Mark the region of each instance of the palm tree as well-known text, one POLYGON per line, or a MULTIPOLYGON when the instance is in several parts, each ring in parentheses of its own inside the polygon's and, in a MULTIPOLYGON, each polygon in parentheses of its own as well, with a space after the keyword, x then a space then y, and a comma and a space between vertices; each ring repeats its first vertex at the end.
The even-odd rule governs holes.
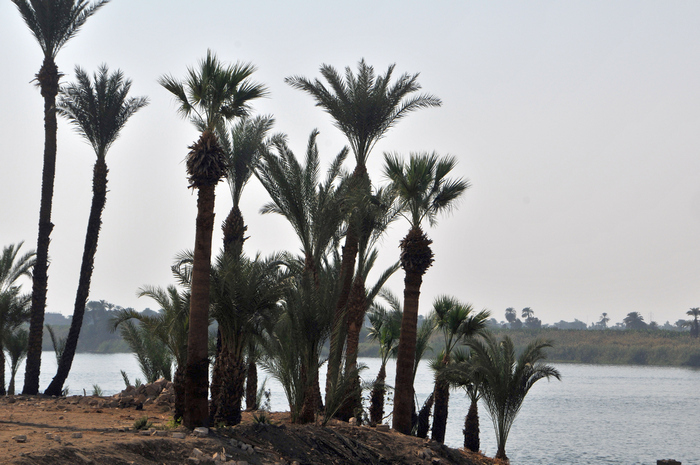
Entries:
POLYGON ((472 305, 459 302, 456 298, 449 296, 440 296, 434 301, 433 308, 437 329, 441 331, 443 335, 444 349, 438 362, 434 392, 434 418, 431 438, 443 444, 447 422, 449 399, 449 382, 439 375, 442 369, 451 363, 452 353, 458 343, 462 342, 481 333, 485 330, 487 321, 491 313, 485 310, 475 314, 472 305))
POLYGON ((638 312, 630 312, 623 320, 627 330, 628 329, 637 330, 642 329, 646 329, 647 325, 644 321, 643 316, 638 312))
POLYGON ((264 329, 271 330, 272 324, 277 318, 278 303, 282 297, 285 284, 280 277, 279 268, 281 261, 279 256, 273 256, 264 260, 258 256, 251 260, 244 256, 236 257, 228 253, 222 253, 212 271, 212 316, 218 321, 221 338, 221 349, 214 366, 214 371, 218 371, 217 379, 220 385, 212 388, 213 395, 210 410, 210 419, 217 424, 237 425, 241 420, 241 407, 246 375, 245 352, 254 338, 262 337, 264 329))
POLYGON ((696 307, 697 308, 692 308, 685 313, 688 315, 694 317, 694 319, 690 321, 691 330, 690 333, 692 337, 697 338, 700 336, 700 324, 699 320, 700 314, 700 308, 696 307))
MULTIPOLYGON (((20 364, 27 354, 28 335, 28 331, 22 328, 18 328, 15 332, 7 331, 4 337, 5 349, 10 359, 10 365, 11 375, 7 391, 8 395, 15 395, 15 378, 20 364)), ((4 379, 3 381, 3 388, 4 386, 4 379)))
POLYGON ((248 115, 250 100, 264 96, 267 92, 264 86, 248 81, 255 68, 249 64, 237 64, 233 66, 224 66, 212 52, 208 51, 205 59, 200 62, 198 68, 188 68, 188 77, 182 82, 171 76, 162 76, 158 82, 176 97, 180 113, 191 121, 201 133, 199 140, 190 147, 186 163, 190 186, 198 190, 196 230, 192 276, 190 319, 187 362, 185 380, 185 406, 184 425, 190 428, 206 424, 208 415, 208 325, 210 270, 216 184, 225 176, 227 160, 215 132, 231 119, 248 115))
MULTIPOLYGON (((343 186, 337 186, 340 176, 341 166, 348 152, 346 147, 337 155, 329 168, 324 182, 319 182, 320 159, 316 142, 318 133, 315 129, 309 137, 304 165, 300 164, 293 152, 288 147, 283 137, 276 137, 272 145, 276 153, 268 152, 263 153, 262 159, 256 170, 256 175, 273 200, 261 209, 262 214, 275 213, 281 215, 290 223, 301 243, 304 265, 301 273, 308 276, 315 287, 313 291, 305 287, 309 281, 306 277, 299 278, 297 290, 309 294, 307 298, 316 299, 312 292, 317 292, 322 284, 320 273, 324 258, 339 236, 342 223, 345 217, 341 207, 344 191, 343 186)), ((304 410, 300 417, 301 421, 312 421, 317 407, 315 397, 312 403, 313 393, 305 393, 304 410)), ((304 367, 309 370, 310 376, 317 376, 318 367, 304 367)), ((302 363, 309 363, 315 354, 311 353, 302 363)), ((308 335, 313 339, 321 333, 314 331, 308 335)), ((309 385, 318 390, 318 386, 309 381, 309 385)), ((314 343, 310 340, 309 347, 313 347, 314 343)))
POLYGON ((534 312, 530 307, 526 307, 524 308, 523 309, 521 315, 523 319, 527 320, 533 317, 534 316, 534 312))
POLYGON ((599 322, 599 324, 602 329, 606 329, 607 328, 607 324, 610 320, 607 315, 608 314, 604 312, 603 314, 602 312, 601 318, 599 322))
MULTIPOLYGON (((417 80, 419 74, 403 74, 395 82, 391 82, 395 64, 390 65, 384 75, 376 76, 374 69, 362 59, 358 64, 357 74, 346 66, 344 78, 333 66, 323 64, 319 71, 329 87, 318 79, 310 80, 300 76, 287 77, 286 83, 311 95, 319 106, 333 118, 335 126, 346 136, 355 157, 356 165, 349 188, 354 192, 355 202, 350 201, 347 210, 355 212, 362 209, 364 204, 361 200, 369 193, 371 184, 366 168, 366 163, 373 147, 395 124, 408 114, 421 108, 440 106, 441 100, 429 94, 412 95, 422 89, 417 80)), ((343 324, 345 309, 350 295, 358 250, 359 232, 359 219, 354 215, 350 217, 342 253, 341 278, 342 285, 336 308, 334 327, 343 324)), ((330 346, 330 355, 327 378, 328 382, 336 377, 341 361, 340 354, 343 348, 342 331, 334 331, 330 346)))
POLYGON ((508 322, 512 324, 512 323, 516 321, 517 317, 517 314, 514 308, 510 307, 508 307, 505 311, 505 317, 508 322))
POLYGON ((484 334, 482 339, 472 339, 466 342, 472 353, 471 358, 474 372, 482 378, 482 396, 495 428, 498 450, 495 458, 507 460, 505 449, 508 435, 515 419, 530 388, 540 379, 553 377, 560 380, 561 376, 558 370, 541 362, 546 358, 544 349, 552 346, 549 342, 538 339, 529 344, 518 358, 511 340, 507 335, 499 342, 492 335, 484 334))
POLYGON ((12 244, 4 247, 0 259, 0 391, 0 395, 5 395, 5 362, 3 349, 5 341, 4 336, 11 333, 15 328, 28 319, 31 300, 31 296, 27 294, 21 294, 21 285, 17 281, 24 276, 31 279, 35 258, 34 251, 18 256, 23 241, 16 245, 12 244))
MULTIPOLYGON (((128 335, 127 340, 133 341, 132 350, 140 346, 146 348, 146 344, 141 344, 138 335, 138 329, 131 320, 138 320, 150 339, 159 341, 156 348, 165 348, 176 365, 173 380, 175 397, 174 408, 174 419, 180 419, 184 413, 184 380, 187 352, 187 342, 189 322, 189 306, 190 296, 189 291, 180 291, 175 285, 170 285, 165 289, 160 287, 146 286, 140 288, 137 295, 141 297, 151 297, 160 307, 159 314, 151 316, 136 312, 132 309, 121 309, 111 320, 112 329, 123 326, 123 331, 128 335)), ((157 375, 160 369, 142 368, 158 365, 149 361, 150 357, 147 350, 134 351, 147 379, 157 375)))
POLYGON ((46 395, 59 396, 70 371, 77 346, 88 297, 101 224, 101 218, 106 202, 108 168, 106 162, 106 156, 109 149, 130 117, 149 103, 146 97, 127 97, 132 83, 120 70, 110 73, 106 65, 101 65, 91 80, 88 74, 79 67, 75 68, 76 82, 63 87, 60 92, 57 112, 71 123, 80 135, 90 143, 96 154, 96 160, 93 170, 93 194, 72 320, 65 347, 55 376, 45 392, 46 395))
POLYGON ((370 325, 367 338, 378 342, 381 361, 380 369, 373 384, 370 399, 370 424, 375 425, 382 422, 384 415, 384 398, 386 391, 385 381, 386 377, 386 367, 389 357, 395 356, 399 336, 402 313, 398 299, 390 293, 384 292, 379 294, 391 305, 389 310, 378 304, 373 304, 373 310, 368 314, 370 325))
POLYGON ((413 383, 410 377, 411 369, 415 359, 416 330, 420 289, 423 275, 433 262, 433 253, 430 248, 431 240, 426 236, 421 227, 423 220, 427 219, 430 225, 434 225, 438 214, 451 210, 456 201, 469 186, 468 181, 461 179, 450 179, 446 177, 456 164, 456 159, 452 157, 441 158, 434 154, 411 154, 409 162, 405 164, 397 155, 385 154, 385 174, 390 180, 392 189, 398 196, 401 206, 402 215, 408 219, 410 226, 409 232, 401 242, 401 265, 405 272, 404 309, 397 360, 397 372, 395 386, 394 429, 404 434, 409 434, 411 426, 411 407, 413 400, 413 383))
POLYGON ((90 3, 85 0, 12 0, 18 9, 21 16, 41 47, 44 57, 42 66, 35 78, 44 100, 44 120, 45 134, 44 159, 37 245, 36 265, 34 270, 29 338, 29 344, 23 390, 24 394, 33 395, 38 394, 41 357, 44 314, 46 305, 49 237, 54 225, 51 222, 52 199, 55 175, 57 122, 55 101, 59 90, 59 81, 61 76, 55 63, 55 57, 68 40, 74 37, 90 16, 110 0, 100 0, 90 3))

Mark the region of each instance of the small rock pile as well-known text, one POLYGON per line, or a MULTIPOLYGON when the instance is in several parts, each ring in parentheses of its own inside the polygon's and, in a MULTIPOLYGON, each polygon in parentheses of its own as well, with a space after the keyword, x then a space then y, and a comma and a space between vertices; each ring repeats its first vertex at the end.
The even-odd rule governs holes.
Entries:
POLYGON ((129 386, 119 393, 114 395, 110 400, 106 400, 104 407, 117 407, 124 408, 148 405, 152 403, 158 406, 165 405, 172 406, 175 399, 174 387, 173 383, 162 378, 152 383, 139 385, 139 387, 129 386))

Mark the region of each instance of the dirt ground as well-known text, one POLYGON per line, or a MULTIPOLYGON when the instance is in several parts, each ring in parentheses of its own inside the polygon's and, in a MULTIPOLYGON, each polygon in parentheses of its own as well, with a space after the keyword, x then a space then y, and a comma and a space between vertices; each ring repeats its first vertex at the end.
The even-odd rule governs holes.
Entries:
POLYGON ((381 432, 374 428, 350 426, 346 423, 334 422, 327 426, 290 424, 288 413, 275 413, 271 415, 272 424, 260 424, 253 421, 252 414, 244 413, 242 425, 229 428, 211 428, 207 437, 198 437, 190 431, 172 424, 170 409, 166 406, 146 405, 143 409, 106 407, 103 399, 95 397, 50 398, 39 396, 0 397, 0 464, 85 465, 89 464, 124 465, 152 465, 194 463, 246 462, 250 464, 371 464, 492 465, 498 463, 483 456, 449 448, 432 441, 409 437, 391 431, 381 432), (135 422, 145 416, 152 425, 148 430, 134 430, 135 422))

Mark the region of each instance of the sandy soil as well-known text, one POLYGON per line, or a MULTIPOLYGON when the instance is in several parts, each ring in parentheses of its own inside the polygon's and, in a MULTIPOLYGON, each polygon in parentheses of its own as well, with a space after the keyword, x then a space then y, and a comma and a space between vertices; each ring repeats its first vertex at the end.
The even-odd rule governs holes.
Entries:
POLYGON ((214 454, 225 457, 227 463, 242 461, 252 464, 354 464, 436 464, 491 465, 497 462, 482 456, 448 448, 435 442, 401 435, 392 431, 382 432, 366 427, 355 427, 336 421, 327 426, 289 424, 287 413, 271 414, 273 424, 259 424, 254 422, 250 413, 244 413, 242 424, 231 428, 211 428, 207 437, 198 437, 182 427, 174 427, 170 409, 166 406, 147 405, 142 409, 104 407, 104 399, 93 397, 50 398, 39 396, 0 397, 0 463, 17 464, 77 465, 90 464, 124 465, 129 464, 150 465, 194 463, 214 463, 214 454), (153 425, 148 432, 134 430, 134 422, 146 416, 153 425), (198 461, 191 458, 198 455, 201 450, 198 461), (179 432, 185 438, 177 438, 179 432))

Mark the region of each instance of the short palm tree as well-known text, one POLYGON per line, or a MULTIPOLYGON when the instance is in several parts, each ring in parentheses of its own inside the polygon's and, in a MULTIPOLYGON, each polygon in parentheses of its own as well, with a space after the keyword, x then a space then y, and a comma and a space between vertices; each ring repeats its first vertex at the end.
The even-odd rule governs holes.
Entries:
POLYGON ((686 314, 693 317, 694 319, 690 321, 691 330, 690 333, 692 337, 697 338, 700 336, 700 324, 699 320, 700 314, 700 308, 696 307, 697 308, 691 308, 686 314))
MULTIPOLYGON (((285 79, 290 85, 311 95, 320 107, 332 117, 336 126, 347 138, 355 157, 356 165, 350 184, 350 189, 356 192, 355 199, 361 199, 370 191, 370 180, 367 173, 366 164, 371 151, 375 144, 386 135, 387 131, 408 114, 422 108, 441 106, 441 100, 429 94, 413 95, 422 88, 418 82, 418 74, 403 74, 391 83, 395 65, 390 65, 385 74, 377 76, 373 68, 362 59, 358 64, 357 74, 348 66, 343 77, 332 65, 321 65, 320 72, 327 85, 318 79, 310 80, 300 76, 293 76, 285 79)), ((349 220, 342 257, 341 272, 342 287, 336 307, 334 326, 341 324, 351 290, 359 241, 359 218, 352 214, 349 220)), ((331 341, 327 381, 335 378, 341 362, 340 354, 344 344, 342 337, 343 331, 335 331, 331 341)), ((346 208, 351 211, 362 210, 365 202, 359 201, 346 208)))
POLYGON ((3 349, 5 341, 5 335, 13 333, 14 329, 28 319, 31 300, 31 295, 21 293, 21 285, 17 281, 23 277, 31 278, 35 259, 34 251, 19 255, 23 242, 16 245, 12 244, 4 247, 0 259, 0 382, 0 395, 5 395, 5 362, 3 349))
POLYGON ((384 399, 386 391, 386 365, 390 357, 395 355, 398 343, 402 313, 399 300, 389 293, 380 293, 390 305, 390 310, 378 304, 373 305, 373 310, 368 314, 370 325, 367 338, 376 341, 379 345, 379 351, 381 362, 379 371, 372 387, 369 412, 371 425, 381 424, 384 417, 384 399))
POLYGON ((216 135, 216 129, 221 129, 225 122, 248 114, 250 101, 266 94, 265 86, 250 82, 249 78, 256 68, 249 64, 223 65, 212 52, 208 51, 205 59, 200 62, 198 68, 189 68, 187 79, 180 81, 171 76, 162 76, 158 82, 176 97, 180 113, 191 121, 201 133, 199 140, 190 147, 186 162, 190 187, 198 190, 196 229, 192 277, 190 319, 187 364, 185 377, 186 401, 184 424, 189 428, 206 424, 208 416, 208 326, 210 270, 211 266, 211 249, 214 219, 215 187, 226 173, 227 159, 216 135))
POLYGON ((247 368, 245 361, 245 353, 253 339, 262 337, 264 331, 272 329, 272 323, 278 318, 278 303, 282 297, 285 284, 281 278, 279 270, 281 261, 279 256, 272 256, 266 259, 258 256, 251 260, 245 256, 235 257, 231 254, 223 253, 218 258, 215 266, 212 270, 212 316, 218 321, 221 338, 221 349, 217 357, 213 370, 218 372, 216 379, 220 384, 215 387, 212 381, 212 398, 210 408, 210 420, 216 424, 237 425, 241 420, 241 407, 247 368))
POLYGON ((11 376, 8 384, 7 395, 15 395, 15 378, 20 364, 26 356, 28 347, 28 331, 22 328, 19 328, 15 331, 10 331, 6 332, 4 337, 5 349, 10 359, 10 370, 11 376))
POLYGON ((182 291, 172 284, 166 288, 146 286, 139 289, 138 297, 151 297, 160 307, 158 314, 150 316, 137 312, 132 309, 123 309, 117 312, 111 323, 113 329, 123 326, 122 332, 128 336, 127 340, 133 341, 132 348, 144 347, 141 351, 134 350, 146 378, 157 376, 161 370, 156 363, 151 363, 147 345, 140 342, 139 329, 131 320, 138 321, 150 340, 157 340, 159 344, 154 347, 157 355, 161 347, 166 349, 169 354, 168 360, 174 360, 176 366, 173 378, 175 398, 174 407, 174 419, 180 419, 184 413, 184 377, 187 354, 187 342, 189 322, 189 291, 182 291))
POLYGON ((106 161, 107 152, 131 116, 149 103, 146 97, 127 97, 132 83, 120 70, 110 73, 106 65, 101 65, 91 80, 88 74, 79 67, 75 68, 76 82, 63 87, 60 93, 57 112, 71 123, 80 135, 90 143, 96 154, 96 159, 93 171, 93 194, 84 247, 77 291, 72 320, 65 347, 54 378, 45 391, 45 395, 60 396, 65 381, 70 371, 77 346, 88 297, 101 224, 101 218, 106 202, 108 168, 106 161))
POLYGON ((385 175, 390 179, 391 187, 399 199, 401 214, 409 220, 410 230, 401 243, 401 265, 405 272, 404 309, 397 359, 397 372, 395 386, 394 429, 404 434, 409 434, 411 427, 411 412, 413 401, 413 383, 410 375, 415 356, 416 332, 420 289, 423 276, 433 261, 433 253, 430 247, 431 241, 422 230, 422 222, 427 219, 430 225, 435 225, 438 214, 453 208, 457 200, 469 186, 468 181, 461 179, 451 179, 447 177, 456 164, 456 159, 452 157, 440 157, 434 154, 411 154, 409 162, 405 164, 397 155, 385 154, 385 175))
POLYGON ((462 303, 452 296, 438 296, 433 303, 433 309, 437 330, 442 332, 444 345, 442 356, 438 361, 434 393, 434 417, 432 431, 432 438, 440 443, 444 442, 447 421, 449 400, 449 382, 440 375, 441 370, 452 362, 452 352, 458 344, 482 333, 486 328, 487 321, 491 312, 483 311, 476 313, 471 305, 462 303))
POLYGON ((542 379, 553 377, 560 380, 561 376, 558 370, 541 362, 546 358, 544 348, 551 347, 551 343, 538 339, 529 344, 520 356, 516 357, 514 346, 510 338, 506 335, 499 342, 493 335, 485 334, 482 339, 470 339, 467 344, 471 351, 472 370, 482 379, 481 390, 482 396, 495 428, 498 450, 495 458, 507 460, 505 448, 510 430, 527 394, 534 383, 542 379))
POLYGON ((59 90, 59 81, 62 76, 54 62, 58 53, 68 40, 75 36, 90 16, 110 0, 100 0, 93 2, 82 0, 12 0, 18 9, 21 16, 41 47, 44 57, 42 66, 35 78, 44 101, 44 122, 45 134, 44 159, 37 245, 36 265, 34 270, 29 337, 29 344, 23 390, 24 394, 33 395, 38 394, 41 358, 44 314, 45 310, 48 276, 48 251, 52 229, 51 216, 56 159, 56 143, 57 125, 55 100, 59 90))

